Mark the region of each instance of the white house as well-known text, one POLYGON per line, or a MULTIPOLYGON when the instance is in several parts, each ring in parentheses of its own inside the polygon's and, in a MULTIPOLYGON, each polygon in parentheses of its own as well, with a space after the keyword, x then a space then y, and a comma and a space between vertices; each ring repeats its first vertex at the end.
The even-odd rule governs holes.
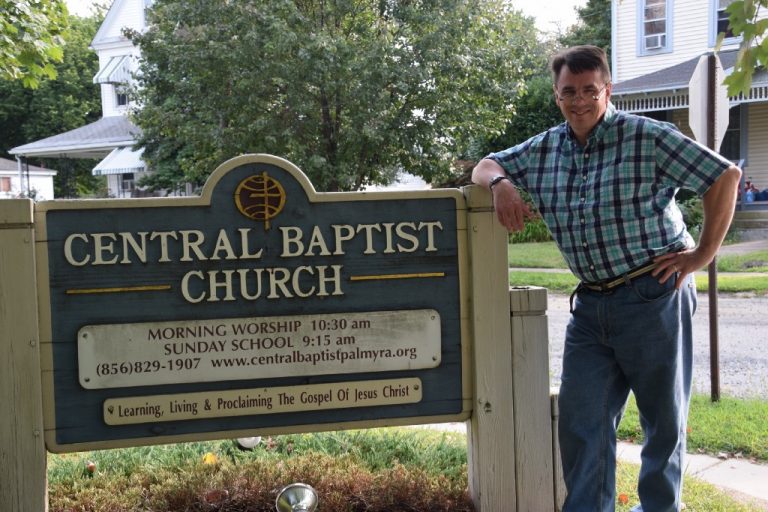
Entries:
MULTIPOLYGON (((712 53, 715 49, 717 34, 728 30, 728 16, 724 9, 735 0, 612 0, 612 72, 613 84, 612 101, 620 109, 675 123, 684 133, 693 136, 689 126, 689 81, 700 56, 712 53)), ((760 190, 768 190, 768 72, 763 68, 755 74, 750 95, 730 98, 730 123, 719 152, 735 162, 741 161, 745 172, 745 180, 749 180, 760 190)), ((727 36, 718 54, 726 74, 732 70, 741 38, 727 36)), ((768 11, 762 10, 760 17, 768 17, 768 11)))
POLYGON ((94 83, 101 84, 102 118, 94 123, 60 134, 13 148, 9 152, 22 161, 30 157, 88 158, 102 160, 92 169, 93 175, 106 175, 110 197, 131 197, 144 194, 136 188, 136 181, 148 170, 141 158, 141 152, 131 149, 141 131, 128 119, 129 100, 125 89, 133 81, 132 74, 138 67, 139 50, 122 34, 125 28, 142 32, 146 27, 146 11, 152 0, 114 0, 90 46, 98 54, 100 68, 93 78, 94 83))
POLYGON ((0 199, 5 199, 23 197, 30 197, 39 200, 49 200, 54 198, 54 191, 53 178, 58 172, 54 170, 25 164, 23 165, 16 161, 0 158, 0 199))

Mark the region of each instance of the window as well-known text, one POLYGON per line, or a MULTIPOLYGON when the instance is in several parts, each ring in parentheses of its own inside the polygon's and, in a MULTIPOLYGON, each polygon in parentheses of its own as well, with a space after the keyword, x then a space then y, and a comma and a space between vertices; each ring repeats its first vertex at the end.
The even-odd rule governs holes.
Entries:
POLYGON ((742 122, 741 107, 738 105, 729 109, 729 123, 720 148, 719 153, 726 158, 734 162, 738 162, 742 157, 741 137, 742 133, 742 122))
POLYGON ((115 88, 116 102, 116 106, 120 107, 124 107, 128 105, 128 94, 122 86, 116 86, 115 88))
POLYGON ((728 38, 733 37, 733 33, 728 24, 728 20, 729 16, 725 9, 735 0, 718 0, 718 3, 716 17, 716 30, 718 34, 722 32, 726 33, 725 37, 728 38))
POLYGON ((714 46, 719 33, 725 33, 724 44, 730 44, 740 42, 740 37, 735 37, 729 26, 729 15, 726 11, 727 7, 736 0, 710 0, 710 46, 714 46))
POLYGON ((120 188, 121 196, 131 195, 135 188, 135 175, 132 173, 122 173, 120 181, 120 188))
POLYGON ((639 56, 660 54, 672 52, 672 45, 674 0, 638 0, 637 5, 637 47, 639 56))
POLYGON ((644 50, 658 50, 666 47, 667 28, 666 13, 667 9, 666 0, 646 0, 645 5, 643 18, 644 50))
POLYGON ((9 177, 0 177, 0 192, 10 192, 11 190, 11 178, 9 177))

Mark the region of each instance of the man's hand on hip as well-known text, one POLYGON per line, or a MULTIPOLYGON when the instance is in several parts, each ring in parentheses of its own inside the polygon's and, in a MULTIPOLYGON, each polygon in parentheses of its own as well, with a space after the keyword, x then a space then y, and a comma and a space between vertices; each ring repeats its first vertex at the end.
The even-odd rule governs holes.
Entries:
POLYGON ((676 289, 679 289, 687 276, 699 270, 704 267, 713 259, 698 248, 670 253, 654 258, 657 267, 653 270, 652 275, 658 278, 659 282, 663 283, 677 273, 676 289))

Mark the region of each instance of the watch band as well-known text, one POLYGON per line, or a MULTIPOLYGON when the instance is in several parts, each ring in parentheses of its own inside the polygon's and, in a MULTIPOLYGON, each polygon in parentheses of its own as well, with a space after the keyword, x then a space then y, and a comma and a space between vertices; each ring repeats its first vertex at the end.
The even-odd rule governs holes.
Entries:
POLYGON ((507 176, 503 175, 499 175, 491 179, 489 183, 489 190, 491 190, 492 192, 493 187, 502 181, 510 179, 507 176))

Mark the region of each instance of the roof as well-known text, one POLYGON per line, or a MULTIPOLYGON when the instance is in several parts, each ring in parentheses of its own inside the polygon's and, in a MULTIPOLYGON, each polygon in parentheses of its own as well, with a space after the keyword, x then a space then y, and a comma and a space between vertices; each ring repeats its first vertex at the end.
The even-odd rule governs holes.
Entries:
MULTIPOLYGON (((611 95, 615 96, 662 91, 669 91, 681 89, 687 89, 692 75, 701 57, 696 57, 685 62, 625 81, 613 84, 611 95)), ((735 63, 738 50, 730 50, 718 53, 724 70, 728 73, 735 63)), ((768 72, 762 68, 753 75, 753 87, 768 84, 768 72)), ((706 53, 702 55, 709 55, 712 53, 706 53)))
POLYGON ((95 122, 70 131, 13 148, 8 153, 22 156, 78 158, 103 158, 114 149, 123 146, 132 146, 142 131, 125 116, 115 116, 105 117, 95 122))
MULTIPOLYGON (((10 174, 8 173, 18 174, 18 162, 15 160, 0 158, 0 174, 10 174)), ((30 174, 39 174, 56 175, 58 171, 32 165, 28 165, 24 162, 23 167, 24 172, 27 172, 27 167, 30 174)))
POLYGON ((105 17, 91 42, 90 46, 93 48, 101 44, 118 41, 123 42, 128 41, 128 39, 122 35, 115 37, 110 37, 107 35, 110 29, 112 24, 118 20, 120 11, 124 0, 114 0, 110 6, 105 17))

